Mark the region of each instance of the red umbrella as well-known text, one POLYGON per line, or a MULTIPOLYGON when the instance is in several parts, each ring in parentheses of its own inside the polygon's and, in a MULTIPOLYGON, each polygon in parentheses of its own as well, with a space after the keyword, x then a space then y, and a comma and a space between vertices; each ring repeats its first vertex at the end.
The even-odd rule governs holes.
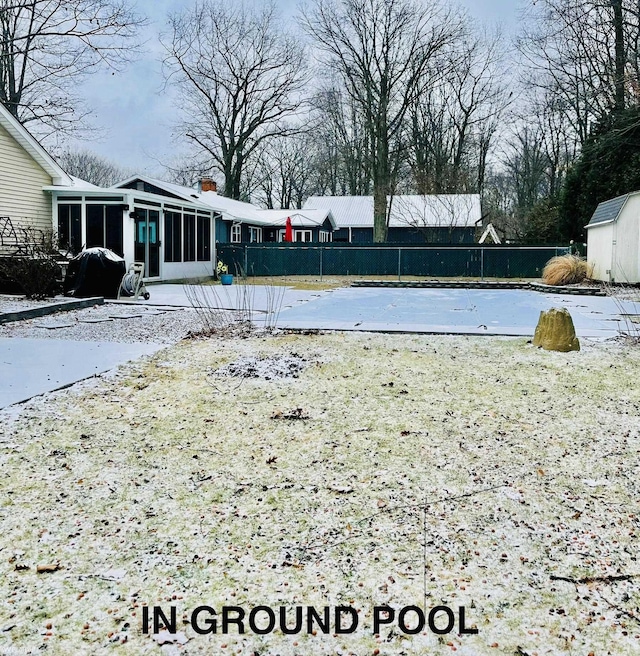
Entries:
POLYGON ((286 242, 293 242, 293 232, 291 218, 287 216, 286 225, 284 240, 286 242))

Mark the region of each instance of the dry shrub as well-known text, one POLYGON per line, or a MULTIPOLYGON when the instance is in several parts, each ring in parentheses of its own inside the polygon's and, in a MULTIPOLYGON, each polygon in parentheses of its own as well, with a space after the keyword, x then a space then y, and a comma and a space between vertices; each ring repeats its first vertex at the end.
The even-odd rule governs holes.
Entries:
POLYGON ((542 275, 542 279, 545 284, 553 286, 573 284, 579 283, 591 277, 592 273, 592 268, 585 259, 574 255, 563 255, 554 257, 548 261, 543 270, 542 275))
POLYGON ((60 290, 59 280, 61 273, 59 262, 61 255, 57 248, 57 236, 50 230, 44 231, 29 227, 12 230, 16 240, 10 245, 13 251, 9 257, 0 258, 0 284, 25 295, 29 299, 43 299, 55 296, 60 290))

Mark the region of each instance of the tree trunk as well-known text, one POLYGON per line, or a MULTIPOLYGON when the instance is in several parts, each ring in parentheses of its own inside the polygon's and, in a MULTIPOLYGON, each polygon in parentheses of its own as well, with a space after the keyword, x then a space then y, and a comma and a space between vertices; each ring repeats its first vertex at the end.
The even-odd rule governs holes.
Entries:
POLYGON ((391 186, 391 167, 389 145, 387 114, 383 113, 373 125, 368 128, 372 133, 372 173, 374 204, 374 223, 373 238, 375 243, 382 243, 387 241, 387 200, 391 186))
POLYGON ((623 110, 625 105, 625 55, 624 30, 622 0, 611 0, 611 5, 613 9, 614 17, 615 43, 615 109, 619 111, 623 110))
POLYGON ((380 182, 374 183, 374 224, 373 239, 375 243, 382 243, 387 241, 387 184, 380 182))

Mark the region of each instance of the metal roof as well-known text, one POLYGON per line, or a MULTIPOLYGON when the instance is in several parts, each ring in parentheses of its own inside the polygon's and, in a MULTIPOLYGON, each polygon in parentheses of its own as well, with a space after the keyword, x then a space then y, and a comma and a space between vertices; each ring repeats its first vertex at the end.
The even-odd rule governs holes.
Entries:
MULTIPOLYGON (((474 227, 481 218, 480 196, 476 194, 451 194, 449 195, 400 195, 392 197, 389 223, 389 227, 474 227)), ((373 227, 373 196, 312 196, 306 202, 302 211, 314 208, 330 210, 338 228, 355 227, 373 227)))
POLYGON ((110 189, 116 189, 120 190, 132 182, 139 180, 147 183, 151 185, 162 189, 178 197, 189 201, 198 200, 200 194, 196 189, 168 182, 145 175, 137 174, 117 183, 113 185, 110 189))
POLYGON ((296 209, 282 209, 280 210, 258 210, 258 216, 269 225, 286 227, 287 218, 290 218, 293 227, 302 228, 321 227, 327 218, 335 228, 335 222, 331 211, 327 209, 306 209, 302 210, 296 209))
POLYGON ((587 228, 602 224, 610 223, 616 221, 620 214, 622 209, 630 195, 630 193, 622 196, 602 202, 598 205, 587 226, 587 228))
POLYGON ((274 210, 264 210, 250 203, 240 201, 223 196, 213 191, 202 192, 189 187, 167 182, 144 175, 135 175, 115 185, 111 190, 125 191, 121 187, 136 180, 141 180, 181 198, 193 203, 203 205, 221 214, 223 219, 231 221, 263 226, 285 226, 287 217, 291 217, 294 227, 314 227, 322 225, 327 218, 334 224, 333 217, 329 209, 296 210, 292 209, 274 210))

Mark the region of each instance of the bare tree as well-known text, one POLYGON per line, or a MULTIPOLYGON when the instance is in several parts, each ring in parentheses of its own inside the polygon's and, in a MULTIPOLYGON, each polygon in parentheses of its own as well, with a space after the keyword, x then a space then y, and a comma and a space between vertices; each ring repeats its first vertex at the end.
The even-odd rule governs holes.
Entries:
POLYGON ((57 159, 62 168, 71 175, 101 187, 109 187, 118 182, 133 174, 130 170, 120 166, 88 150, 71 150, 67 149, 60 154, 57 159))
POLYGON ((315 0, 312 10, 305 12, 301 23, 316 45, 328 58, 328 64, 344 83, 345 89, 359 110, 370 146, 370 167, 374 200, 374 242, 387 241, 387 199, 394 191, 402 155, 402 138, 405 117, 411 104, 420 92, 424 71, 458 30, 459 22, 452 12, 446 12, 438 2, 421 3, 416 0, 315 0))
POLYGON ((267 208, 280 208, 284 209, 295 208, 300 209, 304 201, 310 194, 310 187, 313 171, 313 145, 308 135, 301 134, 275 140, 267 144, 264 150, 260 153, 258 168, 260 181, 258 186, 261 198, 267 208))
POLYGON ((82 100, 75 94, 74 89, 81 78, 104 66, 117 70, 136 53, 136 44, 132 41, 146 21, 129 8, 126 0, 0 0, 0 102, 19 120, 44 138, 54 131, 77 132, 83 125, 84 112, 82 100))
POLYGON ((543 97, 535 96, 531 98, 529 109, 530 114, 527 120, 530 125, 535 127, 541 136, 543 148, 547 161, 546 173, 547 183, 547 195, 552 196, 558 195, 563 184, 569 168, 579 154, 580 147, 578 135, 572 130, 570 122, 564 110, 565 106, 563 101, 554 95, 547 92, 543 97))
POLYGON ((247 161, 265 140, 289 133, 282 123, 297 113, 302 103, 300 90, 306 79, 305 59, 300 40, 284 31, 271 0, 261 7, 244 2, 201 0, 190 9, 170 17, 170 34, 162 40, 167 51, 167 79, 178 84, 184 102, 185 118, 179 128, 180 132, 210 156, 224 176, 224 194, 237 200, 242 194, 243 174, 247 161))
POLYGON ((476 227, 475 223, 480 217, 476 211, 479 207, 479 198, 477 194, 422 194, 398 196, 392 200, 390 215, 394 217, 397 223, 406 225, 422 235, 425 241, 429 243, 454 243, 457 235, 459 241, 463 240, 465 229, 476 227))
POLYGON ((525 128, 516 134, 510 144, 511 148, 505 159, 506 168, 511 173, 514 183, 515 207, 517 211, 523 212, 531 208, 539 200, 548 195, 548 188, 546 172, 550 163, 544 147, 544 136, 541 130, 534 130, 525 128))
POLYGON ((558 166, 558 151, 554 151, 557 136, 552 133, 551 127, 542 115, 536 122, 529 117, 524 121, 512 115, 510 119, 514 126, 512 135, 506 138, 502 160, 490 169, 483 199, 484 208, 493 223, 503 231, 509 240, 522 240, 525 236, 537 238, 530 229, 530 218, 534 209, 542 202, 552 199, 557 204, 556 194, 562 177, 566 171, 558 166))
POLYGON ((194 153, 185 153, 176 154, 170 161, 158 161, 164 170, 163 177, 166 181, 171 182, 186 187, 195 187, 200 180, 204 177, 210 177, 215 178, 214 172, 215 166, 210 157, 204 156, 200 157, 194 153))
POLYGON ((459 193, 480 192, 483 187, 487 156, 499 122, 510 97, 498 69, 504 62, 498 34, 475 34, 469 21, 455 43, 451 44, 440 60, 436 71, 430 69, 425 74, 425 86, 430 90, 416 99, 409 111, 410 162, 418 193, 459 193))
POLYGON ((525 81, 527 85, 543 89, 546 94, 552 94, 558 99, 578 138, 579 143, 583 144, 589 135, 593 124, 603 119, 612 111, 618 111, 632 103, 637 103, 640 96, 640 69, 638 51, 640 40, 640 4, 635 0, 533 0, 525 23, 527 27, 519 41, 519 47, 527 73, 525 81))
POLYGON ((326 193, 348 195, 369 195, 371 188, 371 151, 369 133, 365 127, 365 118, 362 114, 362 108, 352 97, 341 89, 339 81, 332 80, 330 85, 314 95, 311 101, 314 111, 313 135, 315 136, 318 179, 316 193, 326 193))

